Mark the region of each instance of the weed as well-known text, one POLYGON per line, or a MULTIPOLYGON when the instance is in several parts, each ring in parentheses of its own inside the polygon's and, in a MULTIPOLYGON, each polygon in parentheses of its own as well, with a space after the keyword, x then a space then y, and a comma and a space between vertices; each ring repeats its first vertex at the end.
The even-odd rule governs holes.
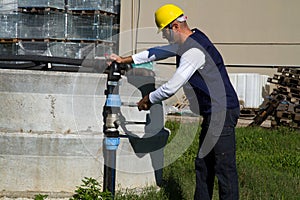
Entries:
POLYGON ((38 194, 34 196, 34 200, 44 200, 49 196, 47 195, 38 194))
POLYGON ((75 190, 75 193, 72 198, 69 199, 72 200, 110 200, 112 199, 112 195, 109 191, 101 192, 101 187, 97 180, 93 179, 95 178, 90 178, 86 177, 82 180, 83 184, 75 190))

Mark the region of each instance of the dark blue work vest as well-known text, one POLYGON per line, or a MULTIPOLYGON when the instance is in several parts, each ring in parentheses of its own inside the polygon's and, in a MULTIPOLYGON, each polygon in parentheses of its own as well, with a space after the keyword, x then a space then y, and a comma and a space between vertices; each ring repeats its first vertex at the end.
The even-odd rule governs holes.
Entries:
POLYGON ((212 105, 216 107, 216 111, 220 109, 233 109, 239 107, 239 102, 235 91, 231 83, 227 72, 221 55, 216 48, 204 33, 197 29, 194 29, 193 32, 182 45, 179 46, 176 57, 176 63, 178 68, 180 62, 181 56, 187 51, 192 48, 199 48, 205 55, 205 63, 202 69, 197 70, 191 77, 188 82, 183 88, 188 99, 190 104, 191 110, 199 114, 203 115, 207 115, 211 114, 212 110, 212 105))

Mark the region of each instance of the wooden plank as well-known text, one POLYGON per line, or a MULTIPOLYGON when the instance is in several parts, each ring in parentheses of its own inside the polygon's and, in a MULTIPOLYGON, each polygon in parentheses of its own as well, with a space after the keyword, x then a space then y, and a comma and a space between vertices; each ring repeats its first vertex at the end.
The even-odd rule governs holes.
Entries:
POLYGON ((299 122, 300 122, 300 113, 295 113, 293 117, 293 120, 299 122))
POLYGON ((18 10, 19 12, 24 13, 40 13, 53 11, 51 12, 60 12, 64 10, 64 9, 53 7, 19 7, 18 10))
POLYGON ((18 39, 16 38, 0 38, 0 43, 14 43, 18 42, 18 39))

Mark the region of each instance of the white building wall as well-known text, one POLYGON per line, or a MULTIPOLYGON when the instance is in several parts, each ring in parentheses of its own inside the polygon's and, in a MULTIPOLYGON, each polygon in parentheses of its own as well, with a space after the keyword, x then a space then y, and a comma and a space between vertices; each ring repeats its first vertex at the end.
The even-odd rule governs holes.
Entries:
POLYGON ((300 51, 300 13, 297 11, 300 6, 300 1, 296 0, 285 1, 281 0, 255 0, 249 1, 231 0, 227 1, 211 0, 195 0, 183 1, 177 0, 169 1, 165 0, 157 1, 123 0, 121 3, 121 31, 120 54, 129 54, 135 51, 135 47, 139 50, 155 45, 160 45, 166 43, 155 30, 154 15, 155 10, 166 3, 172 3, 176 4, 182 8, 187 16, 190 27, 197 27, 205 32, 217 46, 223 55, 226 65, 272 65, 291 65, 296 66, 300 64, 300 59, 299 55, 300 51), (135 31, 136 27, 141 28, 147 28, 147 31, 135 31), (125 36, 121 35, 126 32, 125 36))

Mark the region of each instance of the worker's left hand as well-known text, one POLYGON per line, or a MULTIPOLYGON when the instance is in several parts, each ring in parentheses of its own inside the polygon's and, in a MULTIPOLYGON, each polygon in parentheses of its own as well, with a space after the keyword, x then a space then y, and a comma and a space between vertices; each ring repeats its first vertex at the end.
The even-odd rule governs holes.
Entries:
POLYGON ((105 55, 106 62, 107 66, 110 66, 111 65, 113 61, 117 61, 115 62, 120 63, 120 61, 121 57, 115 54, 110 54, 112 55, 105 55))
POLYGON ((149 99, 149 95, 147 95, 142 99, 137 103, 137 104, 139 111, 144 110, 149 110, 152 104, 151 103, 149 99))
POLYGON ((121 63, 122 61, 122 57, 120 57, 120 56, 113 53, 113 55, 112 53, 109 57, 110 60, 115 61, 118 63, 121 63))

